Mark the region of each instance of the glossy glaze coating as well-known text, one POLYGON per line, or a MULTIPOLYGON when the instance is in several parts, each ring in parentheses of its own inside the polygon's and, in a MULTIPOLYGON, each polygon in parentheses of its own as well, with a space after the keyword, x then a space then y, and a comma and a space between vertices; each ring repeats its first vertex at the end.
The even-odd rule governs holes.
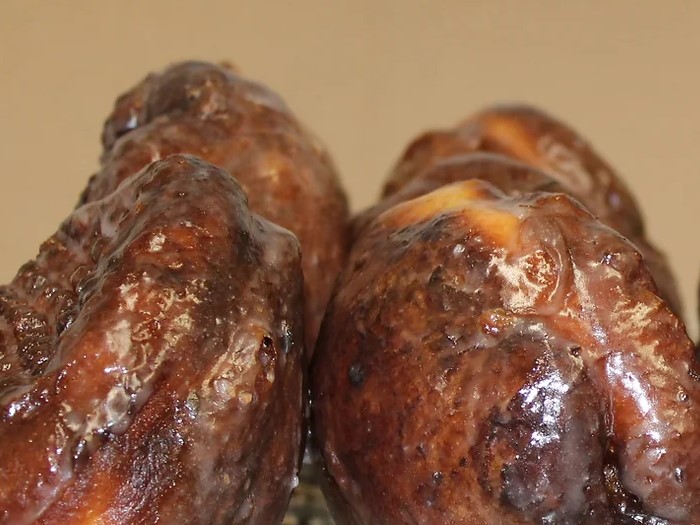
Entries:
POLYGON ((301 304, 303 291, 298 241, 292 234, 249 212, 244 192, 228 174, 191 156, 173 156, 152 165, 108 196, 78 208, 42 246, 36 259, 24 265, 10 285, 0 287, 0 523, 9 525, 36 524, 271 524, 280 522, 296 479, 301 447, 303 326, 301 304))
POLYGON ((684 326, 657 295, 651 277, 636 248, 564 194, 537 193, 510 198, 488 182, 473 180, 450 185, 389 209, 366 228, 353 247, 324 321, 313 367, 313 425, 328 475, 326 488, 338 525, 535 525, 632 525, 698 525, 700 516, 700 375, 684 326))
POLYGON ((497 153, 519 160, 543 171, 559 182, 567 192, 588 208, 596 217, 632 241, 640 250, 665 299, 669 302, 676 313, 681 313, 682 307, 675 282, 664 255, 646 237, 642 215, 634 198, 620 177, 583 137, 564 123, 536 108, 524 105, 505 105, 489 108, 467 119, 453 129, 428 132, 414 140, 397 164, 384 188, 384 197, 393 194, 408 182, 439 162, 452 156, 477 151, 497 153))
POLYGON ((226 170, 240 183, 247 195, 252 210, 295 233, 303 248, 302 264, 305 276, 308 350, 312 348, 331 288, 346 255, 347 203, 331 161, 322 144, 299 123, 279 96, 266 87, 240 76, 229 67, 200 62, 184 62, 170 67, 158 74, 152 74, 119 98, 104 127, 102 169, 93 179, 83 195, 82 202, 103 197, 116 188, 119 183, 148 163, 175 153, 193 154, 226 170))

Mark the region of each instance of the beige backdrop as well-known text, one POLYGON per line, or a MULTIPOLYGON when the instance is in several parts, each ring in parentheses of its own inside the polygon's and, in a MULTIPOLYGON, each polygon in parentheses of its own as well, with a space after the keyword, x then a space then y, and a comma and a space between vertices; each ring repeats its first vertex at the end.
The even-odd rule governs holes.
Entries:
POLYGON ((6 281, 69 212, 97 163, 99 131, 116 95, 152 70, 183 58, 229 59, 245 72, 273 86, 330 147, 356 209, 373 201, 386 171, 413 135, 427 127, 451 124, 481 106, 495 101, 520 100, 538 103, 581 129, 627 178, 645 210, 652 238, 669 253, 683 289, 689 323, 694 327, 700 247, 697 216, 700 161, 700 30, 700 2, 682 1, 611 2, 511 1, 234 1, 202 2, 158 1, 0 0, 0 280, 6 281))

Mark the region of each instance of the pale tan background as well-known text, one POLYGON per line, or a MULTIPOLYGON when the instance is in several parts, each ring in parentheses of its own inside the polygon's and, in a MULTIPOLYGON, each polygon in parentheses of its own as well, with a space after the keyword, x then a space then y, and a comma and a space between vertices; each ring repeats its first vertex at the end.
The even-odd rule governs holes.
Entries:
POLYGON ((700 2, 682 1, 431 1, 253 1, 182 2, 174 0, 109 1, 0 0, 0 280, 6 281, 69 212, 97 163, 100 127, 116 96, 151 70, 183 58, 228 59, 281 93, 300 117, 322 137, 334 155, 356 209, 373 201, 387 170, 411 137, 426 127, 451 124, 486 103, 520 99, 539 104, 578 127, 620 169, 642 203, 653 239, 670 254, 681 283, 691 326, 695 327, 695 292, 699 273, 700 247, 697 217, 700 163, 700 2))

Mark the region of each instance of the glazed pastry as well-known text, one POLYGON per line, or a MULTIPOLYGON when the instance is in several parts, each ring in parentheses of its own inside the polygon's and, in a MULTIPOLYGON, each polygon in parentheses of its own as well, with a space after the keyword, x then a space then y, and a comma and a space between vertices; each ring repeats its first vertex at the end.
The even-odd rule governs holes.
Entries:
POLYGON ((681 313, 682 307, 674 279, 663 254, 646 239, 642 215, 631 193, 609 164, 590 146, 586 140, 565 124, 536 108, 520 105, 491 107, 464 121, 453 129, 425 133, 412 143, 399 161, 384 188, 384 197, 389 196, 439 162, 452 156, 477 151, 496 153, 519 160, 543 171, 559 182, 569 194, 587 207, 597 218, 629 239, 639 248, 662 294, 676 313, 681 313))
POLYGON ((700 521, 700 372, 683 325, 657 293, 652 278, 635 246, 591 215, 584 207, 564 194, 538 192, 510 197, 488 181, 472 180, 449 185, 391 208, 365 227, 351 251, 324 320, 313 366, 313 426, 326 471, 326 493, 338 525, 533 525, 538 524, 595 525, 697 525, 700 521))
POLYGON ((265 87, 240 76, 229 67, 200 62, 184 62, 170 67, 159 74, 152 74, 119 98, 104 127, 102 169, 91 181, 82 198, 82 203, 103 197, 111 192, 125 179, 152 161, 176 153, 193 154, 226 170, 240 183, 247 195, 252 211, 297 234, 303 250, 302 264, 305 278, 307 350, 311 351, 333 283, 346 255, 347 202, 331 161, 320 142, 301 126, 280 97, 265 87))
POLYGON ((135 175, 108 196, 78 208, 42 246, 36 259, 24 265, 11 283, 0 290, 0 524, 88 524, 120 525, 154 523, 205 525, 239 523, 266 525, 280 523, 296 480, 302 434, 303 289, 298 242, 293 235, 250 212, 243 191, 229 174, 191 156, 170 156, 135 175))

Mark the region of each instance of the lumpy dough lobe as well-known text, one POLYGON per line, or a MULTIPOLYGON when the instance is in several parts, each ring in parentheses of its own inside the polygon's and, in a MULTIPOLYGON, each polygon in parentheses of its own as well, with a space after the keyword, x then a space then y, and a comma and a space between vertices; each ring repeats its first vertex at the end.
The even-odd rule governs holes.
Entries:
POLYGON ((10 284, 0 288, 0 354, 4 363, 0 382, 0 523, 105 523, 272 524, 282 520, 298 468, 302 437, 302 280, 299 245, 292 234, 249 212, 244 192, 229 174, 193 157, 175 155, 152 164, 106 197, 77 208, 10 284))
POLYGON ((692 349, 682 324, 661 300, 636 248, 565 194, 540 193, 507 195, 488 181, 473 180, 453 184, 388 209, 362 228, 339 282, 322 329, 312 374, 314 427, 327 474, 325 489, 340 524, 585 524, 660 523, 689 525, 700 522, 700 447, 700 391, 692 349), (505 227, 493 232, 494 217, 505 227))
POLYGON ((332 286, 346 256, 348 205, 333 164, 323 145, 296 118, 278 95, 266 87, 243 77, 228 67, 202 62, 183 62, 150 75, 118 99, 104 126, 102 166, 83 194, 82 202, 103 197, 146 164, 171 154, 184 153, 195 155, 228 171, 242 185, 253 211, 296 234, 303 249, 302 263, 305 279, 306 296, 307 350, 311 352, 332 286))
POLYGON ((633 242, 642 254, 664 298, 678 315, 683 311, 675 281, 665 256, 647 238, 641 212, 630 190, 612 167, 591 145, 587 140, 566 124, 543 111, 531 106, 514 104, 490 107, 469 117, 452 129, 426 132, 414 140, 397 163, 384 188, 384 197, 391 199, 394 194, 416 179, 432 179, 426 173, 441 162, 469 153, 480 152, 500 155, 523 162, 553 178, 565 192, 583 204, 600 220, 633 242))

